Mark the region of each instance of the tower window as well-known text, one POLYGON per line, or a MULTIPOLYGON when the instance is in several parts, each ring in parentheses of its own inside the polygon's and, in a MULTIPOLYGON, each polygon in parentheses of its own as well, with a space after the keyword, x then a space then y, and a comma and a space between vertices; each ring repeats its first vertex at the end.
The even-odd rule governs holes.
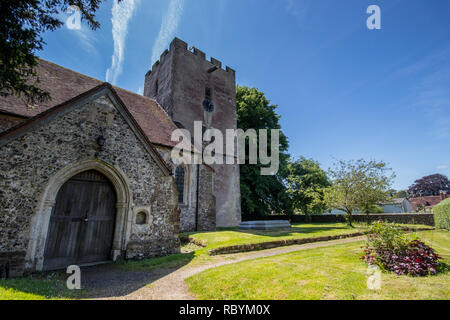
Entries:
POLYGON ((212 98, 212 92, 211 88, 207 87, 205 89, 205 99, 210 100, 211 102, 212 98))
POLYGON ((156 80, 155 85, 155 96, 158 95, 159 86, 158 81, 159 80, 156 80))
POLYGON ((178 202, 180 203, 184 203, 184 191, 185 173, 184 168, 180 166, 176 168, 175 173, 175 181, 178 192, 178 202))

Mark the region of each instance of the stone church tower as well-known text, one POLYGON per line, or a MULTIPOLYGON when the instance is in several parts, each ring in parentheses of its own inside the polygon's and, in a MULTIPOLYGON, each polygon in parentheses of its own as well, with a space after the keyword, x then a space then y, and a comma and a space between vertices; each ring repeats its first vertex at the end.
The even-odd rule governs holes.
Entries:
MULTIPOLYGON (((236 114, 236 96, 235 71, 228 67, 223 70, 221 62, 213 58, 207 61, 205 53, 195 48, 189 49, 187 43, 176 38, 171 42, 169 50, 165 50, 158 61, 153 65, 152 70, 146 73, 144 95, 157 100, 177 126, 187 129, 194 138, 194 121, 202 121, 205 128, 214 128, 220 130, 225 138, 225 129, 236 129, 237 125, 236 114)), ((216 227, 223 227, 238 226, 241 220, 239 169, 239 165, 216 164, 212 166, 215 171, 214 190, 216 198, 216 227)), ((231 155, 222 155, 236 158, 236 151, 231 155)))

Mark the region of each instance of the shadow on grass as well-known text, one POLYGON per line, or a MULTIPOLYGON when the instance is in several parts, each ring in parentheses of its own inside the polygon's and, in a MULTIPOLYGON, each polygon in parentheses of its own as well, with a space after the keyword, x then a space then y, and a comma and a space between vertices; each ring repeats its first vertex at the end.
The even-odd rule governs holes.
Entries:
POLYGON ((67 289, 65 275, 61 272, 56 272, 51 274, 36 274, 22 278, 17 278, 4 280, 0 280, 0 300, 31 300, 54 299, 79 299, 83 298, 84 292, 77 290, 71 290, 67 289))
POLYGON ((146 286, 188 264, 194 257, 194 252, 183 253, 137 261, 125 261, 89 267, 85 267, 81 268, 81 290, 69 290, 66 286, 66 282, 69 275, 63 271, 40 273, 28 277, 17 279, 0 280, 0 299, 17 299, 21 300, 34 299, 77 299, 118 297, 127 295, 141 288, 146 286))

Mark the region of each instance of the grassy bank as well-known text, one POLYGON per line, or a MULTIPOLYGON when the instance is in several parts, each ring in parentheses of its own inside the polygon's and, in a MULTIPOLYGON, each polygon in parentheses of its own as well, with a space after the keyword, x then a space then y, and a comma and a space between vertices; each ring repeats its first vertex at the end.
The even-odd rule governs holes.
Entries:
MULTIPOLYGON (((360 260, 362 253, 361 242, 307 250, 239 263, 208 270, 192 277, 187 280, 190 290, 201 299, 227 299, 234 300, 239 299, 297 299, 450 299, 450 275, 448 271, 439 275, 422 278, 416 278, 405 276, 396 276, 392 274, 381 274, 382 289, 378 291, 372 291, 367 288, 367 265, 360 260)), ((428 231, 418 233, 426 242, 433 246, 444 259, 446 264, 450 264, 450 233, 446 231, 428 231)))

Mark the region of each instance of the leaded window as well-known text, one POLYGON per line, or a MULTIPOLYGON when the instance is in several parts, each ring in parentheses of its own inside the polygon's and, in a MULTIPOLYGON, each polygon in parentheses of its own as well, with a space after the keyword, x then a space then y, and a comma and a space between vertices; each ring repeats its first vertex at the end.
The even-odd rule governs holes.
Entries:
POLYGON ((179 203, 183 203, 184 201, 184 185, 185 173, 183 167, 180 166, 176 168, 175 175, 175 181, 178 192, 178 201, 179 203))

